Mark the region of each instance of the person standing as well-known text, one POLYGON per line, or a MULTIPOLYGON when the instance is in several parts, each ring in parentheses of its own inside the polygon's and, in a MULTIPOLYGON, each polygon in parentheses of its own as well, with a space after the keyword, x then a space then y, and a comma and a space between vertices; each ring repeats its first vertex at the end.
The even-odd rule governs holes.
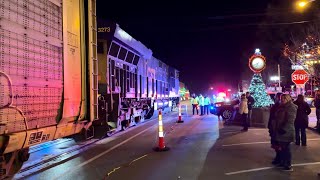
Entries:
POLYGON ((201 116, 204 115, 204 104, 205 106, 204 102, 204 98, 201 93, 199 96, 199 102, 201 114, 200 113, 201 116))
POLYGON ((204 100, 204 107, 205 111, 204 109, 204 114, 207 114, 208 116, 209 112, 209 107, 211 103, 211 101, 209 97, 207 95, 204 100))
POLYGON ((279 164, 276 166, 281 167, 282 167, 284 171, 291 171, 293 170, 291 164, 292 156, 291 152, 290 143, 295 141, 295 129, 294 124, 296 117, 298 107, 292 102, 292 98, 287 94, 283 94, 281 97, 281 103, 275 113, 275 115, 274 119, 271 123, 272 129, 272 131, 274 134, 275 141, 279 144, 280 158, 279 164))
POLYGON ((252 113, 252 109, 255 102, 255 99, 251 96, 250 92, 246 92, 246 97, 248 101, 248 126, 250 126, 252 113))
POLYGON ((316 90, 315 101, 314 105, 316 109, 316 114, 317 122, 315 127, 313 128, 316 128, 319 132, 320 127, 319 129, 320 114, 320 91, 318 90, 317 92, 316 90))
POLYGON ((304 96, 302 95, 298 95, 298 99, 293 103, 298 106, 297 113, 295 121, 295 129, 296 145, 300 146, 300 141, 302 146, 306 146, 306 129, 308 126, 308 116, 311 112, 311 110, 307 102, 304 101, 304 96), (301 137, 300 135, 301 132, 301 137))
POLYGON ((277 93, 275 97, 275 104, 271 107, 270 111, 270 115, 268 125, 269 133, 271 144, 271 148, 275 149, 276 155, 272 162, 273 165, 277 165, 280 164, 280 151, 279 144, 275 139, 275 133, 272 128, 272 124, 274 120, 275 122, 275 113, 278 108, 279 108, 281 100, 281 94, 283 93, 277 93))
POLYGON ((191 99, 191 101, 193 112, 193 116, 195 113, 195 109, 198 116, 199 113, 198 110, 199 99, 196 95, 195 97, 195 94, 194 94, 191 99))
POLYGON ((242 96, 241 94, 241 100, 239 108, 239 114, 241 115, 241 119, 243 123, 243 127, 242 131, 248 131, 248 123, 247 119, 248 115, 248 104, 247 99, 244 93, 242 96))

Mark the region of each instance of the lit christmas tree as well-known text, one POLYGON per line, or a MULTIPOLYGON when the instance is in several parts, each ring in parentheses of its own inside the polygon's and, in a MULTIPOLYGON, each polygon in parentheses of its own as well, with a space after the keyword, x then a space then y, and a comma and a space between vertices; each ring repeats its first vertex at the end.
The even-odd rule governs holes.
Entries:
POLYGON ((254 97, 255 102, 253 106, 257 108, 266 107, 270 106, 270 104, 274 104, 274 103, 271 98, 266 92, 266 88, 264 83, 260 74, 254 74, 250 84, 249 91, 252 95, 253 99, 254 97))

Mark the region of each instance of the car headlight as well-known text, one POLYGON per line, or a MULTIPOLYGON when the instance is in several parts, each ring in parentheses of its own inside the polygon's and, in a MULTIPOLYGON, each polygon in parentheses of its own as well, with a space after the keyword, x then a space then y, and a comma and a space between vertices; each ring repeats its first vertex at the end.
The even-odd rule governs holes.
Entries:
POLYGON ((217 104, 214 106, 219 107, 221 106, 221 104, 217 104))

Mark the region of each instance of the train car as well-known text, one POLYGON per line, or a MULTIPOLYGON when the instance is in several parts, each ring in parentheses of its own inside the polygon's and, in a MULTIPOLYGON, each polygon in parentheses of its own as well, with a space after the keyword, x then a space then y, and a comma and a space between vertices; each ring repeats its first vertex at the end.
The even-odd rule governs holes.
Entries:
POLYGON ((100 109, 105 109, 100 114, 101 117, 107 117, 95 123, 105 125, 112 133, 121 130, 150 118, 157 113, 157 109, 170 110, 173 100, 176 102, 179 80, 177 75, 178 71, 170 67, 158 59, 152 56, 152 51, 140 42, 121 29, 119 25, 113 22, 104 20, 98 20, 98 54, 99 64, 98 68, 99 74, 99 91, 100 109))
POLYGON ((178 71, 152 56, 152 51, 133 38, 116 24, 110 24, 110 26, 97 26, 95 0, 81 0, 77 1, 65 0, 28 0, 24 1, 6 0, 1 3, 0 34, 0 139, 1 179, 16 173, 29 158, 29 147, 59 138, 81 134, 85 139, 89 139, 101 132, 101 134, 112 133, 136 124, 153 115, 158 108, 168 109, 178 97, 178 71))
POLYGON ((169 67, 168 83, 169 85, 169 98, 173 100, 173 104, 178 104, 179 102, 179 96, 180 98, 179 89, 179 71, 173 67, 169 67))
POLYGON ((96 0, 80 0, 76 1, 66 0, 28 0, 24 1, 10 0, 1 1, 0 34, 0 120, 0 139, 1 179, 18 172, 24 161, 28 160, 30 146, 79 133, 84 131, 87 139, 92 137, 92 122, 98 118, 98 89, 97 74, 96 19, 96 0))

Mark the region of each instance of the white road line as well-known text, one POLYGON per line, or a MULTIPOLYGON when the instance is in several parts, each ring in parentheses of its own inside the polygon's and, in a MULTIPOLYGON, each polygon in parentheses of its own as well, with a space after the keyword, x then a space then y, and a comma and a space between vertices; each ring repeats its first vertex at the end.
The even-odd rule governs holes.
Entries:
POLYGON ((232 172, 226 173, 224 174, 229 176, 230 175, 232 175, 239 174, 252 172, 266 170, 275 168, 273 167, 261 167, 263 168, 259 168, 244 170, 232 172))
MULTIPOLYGON (((238 146, 243 145, 247 145, 262 144, 268 144, 271 142, 269 141, 263 141, 261 142, 254 142, 242 143, 232 144, 222 145, 223 147, 238 146)), ((307 141, 315 141, 320 140, 320 138, 314 138, 310 139, 307 139, 307 141)))
POLYGON ((247 145, 262 144, 266 144, 271 142, 269 141, 265 141, 261 142, 255 142, 243 143, 233 144, 221 145, 224 147, 234 146, 247 145))
POLYGON ((74 171, 88 164, 97 159, 113 150, 126 143, 134 138, 147 131, 155 127, 156 126, 158 125, 156 124, 140 132, 120 143, 105 151, 86 161, 72 168, 68 169, 68 171, 63 173, 58 176, 54 178, 53 179, 57 180, 63 177, 64 175, 65 177, 65 173, 71 174, 74 171))
MULTIPOLYGON (((229 176, 230 175, 240 174, 253 172, 267 170, 276 168, 274 167, 263 167, 261 168, 257 168, 245 170, 238 171, 226 173, 224 174, 229 176)), ((294 164, 291 166, 295 167, 304 166, 316 165, 320 165, 320 162, 312 162, 310 163, 302 163, 294 164)))

